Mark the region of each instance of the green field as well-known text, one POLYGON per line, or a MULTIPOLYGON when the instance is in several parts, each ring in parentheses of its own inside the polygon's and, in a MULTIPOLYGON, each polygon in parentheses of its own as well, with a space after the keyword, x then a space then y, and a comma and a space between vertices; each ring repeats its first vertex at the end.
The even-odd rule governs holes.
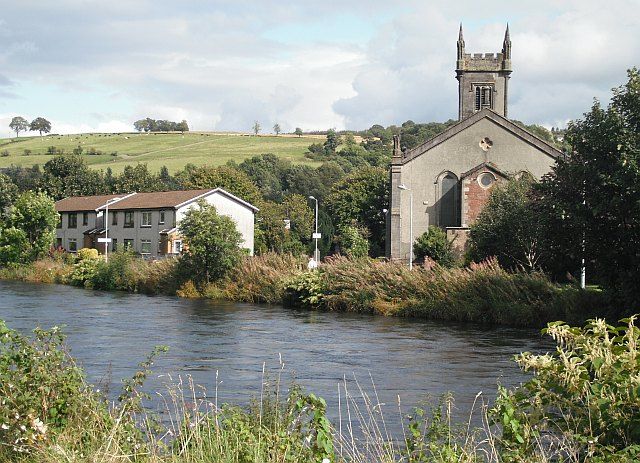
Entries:
POLYGON ((0 168, 12 165, 27 166, 46 163, 53 155, 48 153, 50 146, 69 154, 79 146, 83 149, 83 156, 91 167, 101 169, 111 167, 114 173, 121 172, 126 164, 147 163, 151 171, 157 171, 165 164, 172 173, 181 169, 188 163, 199 165, 221 165, 230 160, 240 162, 245 158, 264 153, 271 153, 295 163, 306 164, 316 164, 303 156, 310 143, 324 142, 324 137, 312 136, 295 137, 291 136, 254 136, 243 134, 227 134, 199 132, 188 132, 183 135, 178 133, 139 133, 54 135, 5 139, 0 139, 0 168), (87 154, 92 148, 102 154, 87 154))

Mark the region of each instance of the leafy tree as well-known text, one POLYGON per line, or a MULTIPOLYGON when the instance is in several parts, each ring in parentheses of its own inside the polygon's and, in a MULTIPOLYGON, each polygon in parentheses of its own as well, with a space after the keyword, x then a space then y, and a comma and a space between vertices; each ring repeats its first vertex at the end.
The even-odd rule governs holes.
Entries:
POLYGON ((254 133, 254 135, 258 135, 258 134, 261 130, 261 126, 259 122, 256 120, 253 125, 252 129, 254 133))
POLYGON ((148 192, 157 191, 163 187, 157 176, 150 172, 146 163, 139 163, 134 166, 132 165, 126 165, 122 173, 114 178, 114 185, 113 189, 115 193, 148 192))
POLYGON ((327 131, 326 140, 323 145, 326 153, 329 154, 335 153, 340 143, 340 138, 335 129, 330 129, 327 131))
POLYGON ((305 197, 293 194, 286 197, 282 203, 264 202, 258 215, 258 226, 259 236, 257 248, 262 252, 271 251, 281 253, 291 253, 295 255, 303 254, 308 251, 314 224, 314 215, 305 197), (288 223, 289 227, 284 226, 288 223))
POLYGON ((181 171, 176 174, 175 178, 183 189, 207 189, 220 187, 246 201, 259 207, 262 200, 260 192, 256 186, 246 174, 237 168, 230 166, 221 166, 217 167, 205 166, 196 167, 190 163, 181 171))
POLYGON ((302 129, 300 127, 296 127, 294 133, 296 135, 299 137, 302 137, 303 133, 302 129))
POLYGON ((420 260, 427 258, 431 259, 443 266, 451 266, 454 261, 454 257, 452 247, 452 243, 447 239, 446 232, 440 228, 435 226, 429 226, 428 231, 419 236, 414 243, 413 250, 415 259, 420 260))
POLYGON ((279 124, 277 123, 275 123, 273 127, 273 130, 277 137, 281 132, 281 128, 279 124))
POLYGON ((106 193, 107 188, 102 173, 91 169, 87 166, 86 161, 79 155, 57 155, 45 163, 43 175, 39 183, 40 187, 52 197, 57 200, 67 196, 90 195, 106 193))
POLYGON ((635 68, 628 71, 628 82, 622 86, 613 90, 611 102, 605 110, 597 100, 584 118, 570 123, 564 139, 572 149, 565 159, 561 159, 548 177, 544 179, 539 188, 541 200, 553 214, 551 218, 553 227, 548 233, 563 239, 564 253, 573 257, 576 267, 583 254, 593 260, 588 267, 591 275, 596 274, 604 285, 614 289, 623 297, 631 311, 640 306, 640 285, 636 282, 640 271, 640 72, 635 68), (585 251, 581 250, 584 237, 585 251))
POLYGON ((55 229, 59 219, 59 215, 56 210, 54 201, 44 193, 28 191, 18 197, 10 211, 9 217, 0 233, 0 257, 5 263, 12 262, 23 262, 35 260, 43 255, 50 249, 55 237, 55 229))
POLYGON ((139 132, 149 132, 151 129, 149 119, 140 119, 142 120, 135 121, 134 124, 134 128, 139 132))
POLYGON ((9 125, 10 128, 16 133, 16 137, 19 137, 19 133, 27 131, 29 129, 29 125, 28 121, 24 118, 20 116, 15 116, 17 117, 13 117, 9 125))
POLYGON ((306 197, 310 196, 314 196, 319 199, 324 198, 328 192, 327 186, 323 184, 318 174, 318 170, 310 166, 300 165, 296 165, 289 168, 285 174, 285 188, 288 194, 299 194, 306 197))
POLYGON ((162 166, 159 173, 158 178, 160 183, 159 187, 164 191, 170 191, 179 189, 179 186, 176 180, 170 173, 166 166, 162 166))
POLYGON ((519 267, 531 270, 539 269, 542 265, 547 250, 547 246, 545 241, 544 216, 539 215, 530 196, 534 180, 526 176, 495 187, 487 203, 475 223, 471 226, 469 257, 476 261, 480 261, 493 256, 497 257, 501 266, 512 269, 519 267))
POLYGON ((38 131, 41 137, 43 133, 49 133, 51 130, 51 123, 47 120, 41 117, 37 117, 37 118, 33 120, 30 124, 29 129, 31 131, 38 131))
POLYGON ((372 255, 376 256, 384 253, 385 227, 385 216, 383 209, 388 209, 389 176, 385 168, 368 167, 354 172, 335 184, 333 186, 325 201, 327 210, 331 212, 335 225, 339 229, 355 224, 366 227, 369 233, 372 255))
POLYGON ((290 161, 283 160, 272 154, 262 154, 245 160, 236 167, 247 175, 257 185, 265 199, 273 201, 282 201, 286 182, 285 178, 287 173, 291 167, 290 161))
POLYGON ((207 283, 225 276, 228 271, 235 267, 244 254, 240 247, 243 241, 241 235, 232 219, 226 216, 218 214, 215 207, 201 200, 196 207, 189 209, 185 214, 179 226, 179 230, 186 244, 184 253, 181 259, 181 264, 196 283, 207 283))
POLYGON ((0 174, 0 218, 5 216, 3 215, 8 212, 8 208, 13 204, 19 193, 18 187, 12 182, 11 178, 4 174, 0 174))
POLYGON ((369 243, 367 239, 368 230, 362 227, 354 226, 345 226, 340 232, 339 237, 340 249, 345 255, 351 258, 360 258, 368 256, 369 250, 369 243))
POLYGON ((182 133, 187 132, 189 131, 189 127, 187 122, 186 120, 182 120, 181 122, 176 125, 176 130, 182 132, 182 133))
POLYGON ((17 187, 19 191, 35 190, 40 187, 43 175, 39 165, 37 164, 31 167, 24 167, 12 165, 5 169, 4 170, 4 174, 8 176, 17 187))

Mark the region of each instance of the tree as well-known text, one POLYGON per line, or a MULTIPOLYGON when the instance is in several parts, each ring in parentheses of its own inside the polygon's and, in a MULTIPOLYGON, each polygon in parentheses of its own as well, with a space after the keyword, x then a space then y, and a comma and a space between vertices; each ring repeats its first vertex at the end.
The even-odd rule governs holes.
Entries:
POLYGON ((276 135, 277 137, 281 131, 281 128, 279 124, 277 123, 275 123, 273 127, 273 130, 276 135))
POLYGON ((563 239, 564 253, 573 257, 575 269, 584 255, 588 260, 588 274, 598 277, 601 283, 614 290, 624 301, 629 310, 637 309, 640 304, 640 286, 637 281, 640 270, 640 72, 635 68, 628 71, 628 82, 622 86, 613 90, 611 102, 605 110, 597 100, 584 118, 570 123, 564 139, 571 148, 565 159, 560 159, 550 175, 542 181, 539 190, 541 200, 553 214, 553 228, 549 233, 558 234, 558 238, 563 239))
POLYGON ((50 249, 55 237, 55 229, 59 219, 59 215, 56 210, 54 201, 44 193, 28 191, 19 196, 12 207, 7 220, 0 232, 0 259, 6 263, 11 262, 26 262, 34 260, 43 255, 50 249))
POLYGON ((24 118, 20 116, 15 116, 17 117, 13 117, 9 125, 10 128, 16 133, 16 137, 19 137, 19 133, 27 131, 29 129, 29 125, 28 121, 24 118))
POLYGON ((85 159, 78 154, 56 156, 45 163, 43 175, 38 185, 52 197, 57 200, 67 196, 90 195, 101 194, 105 193, 107 189, 102 172, 90 169, 86 163, 85 159))
POLYGON ((0 218, 4 217, 8 211, 9 207, 13 204, 19 193, 18 187, 12 182, 11 178, 4 174, 0 174, 0 218))
POLYGON ((30 124, 29 129, 31 131, 38 131, 41 137, 43 133, 49 133, 51 130, 51 123, 47 120, 41 117, 37 117, 37 118, 33 120, 30 124))
POLYGON ((447 238, 446 232, 440 228, 435 226, 429 226, 428 231, 417 238, 413 246, 413 250, 415 259, 420 260, 429 258, 443 266, 447 267, 452 265, 454 261, 454 257, 452 248, 452 244, 447 238))
POLYGON ((302 129, 300 127, 296 127, 294 133, 296 135, 299 137, 302 137, 303 133, 302 129))
POLYGON ((261 126, 260 123, 256 120, 252 128, 255 136, 256 134, 256 137, 261 130, 261 126))
POLYGON ((331 154, 335 153, 340 143, 340 138, 335 129, 329 129, 326 136, 326 140, 324 144, 324 149, 327 154, 331 154))
POLYGON ((236 167, 247 175, 259 189, 265 199, 280 202, 284 198, 285 180, 285 176, 291 167, 290 161, 283 160, 273 154, 262 154, 245 160, 236 167))
POLYGON ((257 248, 261 252, 270 251, 280 253, 291 253, 297 256, 308 251, 311 240, 311 234, 313 229, 314 215, 305 197, 298 195, 289 195, 281 204, 269 201, 262 204, 257 220, 258 231, 257 248))
POLYGON ((370 235, 371 255, 376 256, 384 253, 385 234, 386 230, 384 209, 388 209, 389 176, 386 169, 375 167, 366 167, 351 174, 334 184, 325 201, 326 210, 331 211, 335 226, 339 229, 356 224, 366 227, 370 235))
POLYGON ((150 172, 146 163, 141 163, 134 165, 126 165, 122 173, 114 178, 113 183, 113 189, 115 193, 148 192, 158 191, 163 185, 159 180, 158 176, 150 172))
POLYGON ((242 236, 238 231, 233 220, 227 216, 219 215, 214 206, 200 200, 197 205, 186 212, 179 226, 179 231, 185 242, 185 251, 181 259, 181 264, 196 283, 207 283, 225 276, 228 271, 237 265, 244 253, 240 248, 243 241, 242 236))
POLYGON ((210 189, 220 187, 246 201, 260 207, 262 197, 257 187, 245 173, 234 167, 230 166, 220 166, 216 167, 206 166, 196 166, 189 164, 181 171, 176 174, 175 178, 183 189, 210 189))
POLYGON ((356 226, 345 226, 340 232, 338 240, 340 244, 340 251, 350 258, 360 258, 367 257, 369 252, 369 243, 367 239, 368 232, 365 228, 356 226))
POLYGON ((530 270, 540 269, 546 253, 544 222, 544 216, 538 214, 530 195, 534 180, 525 176, 517 180, 512 180, 505 184, 496 186, 492 192, 487 203, 475 222, 471 227, 469 241, 469 257, 477 262, 492 257, 497 257, 501 266, 511 269, 518 268, 524 268, 530 270))
POLYGON ((176 125, 176 130, 181 132, 183 133, 189 131, 189 127, 187 122, 186 120, 182 120, 181 122, 176 125))
POLYGON ((147 119, 140 119, 142 120, 135 121, 134 124, 134 128, 139 132, 148 132, 150 131, 150 127, 149 120, 147 119))

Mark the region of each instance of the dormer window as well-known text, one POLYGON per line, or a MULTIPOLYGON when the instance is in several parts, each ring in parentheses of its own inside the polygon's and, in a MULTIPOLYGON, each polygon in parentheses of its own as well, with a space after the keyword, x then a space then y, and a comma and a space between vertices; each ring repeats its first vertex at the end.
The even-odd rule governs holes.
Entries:
POLYGON ((489 85, 479 85, 475 87, 475 110, 478 111, 485 108, 493 109, 493 86, 489 85))

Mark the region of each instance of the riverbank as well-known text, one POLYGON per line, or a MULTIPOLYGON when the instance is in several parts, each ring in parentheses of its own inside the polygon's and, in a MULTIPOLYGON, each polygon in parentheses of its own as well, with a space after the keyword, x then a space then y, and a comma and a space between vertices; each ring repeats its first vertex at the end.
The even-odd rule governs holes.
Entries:
POLYGON ((637 460, 640 437, 637 433, 640 407, 640 396, 635 393, 637 378, 635 359, 639 357, 640 332, 631 318, 616 328, 599 319, 580 329, 563 324, 551 324, 546 331, 559 346, 555 355, 520 354, 515 360, 521 368, 536 376, 521 386, 508 389, 499 386, 497 399, 491 404, 479 403, 474 413, 481 415, 483 425, 478 428, 452 420, 453 397, 447 395, 426 409, 418 408, 403 416, 402 434, 389 434, 377 395, 368 396, 359 386, 353 390, 345 381, 338 386, 342 412, 336 423, 328 420, 326 400, 295 386, 285 387, 280 373, 271 378, 263 376, 259 393, 248 407, 219 404, 216 395, 187 379, 174 378, 167 390, 155 391, 165 406, 158 412, 144 406, 148 397, 140 388, 150 375, 155 356, 167 349, 159 347, 142 362, 132 378, 124 380, 118 400, 110 403, 103 392, 86 383, 84 372, 70 355, 60 329, 35 330, 31 339, 13 330, 0 320, 0 395, 0 460, 13 463, 93 462, 198 463, 216 461, 252 463, 298 462, 363 463, 434 462, 501 463, 524 461, 534 463, 574 463, 590 461, 602 463, 630 463, 637 460))
POLYGON ((177 295, 181 297, 218 299, 236 302, 279 304, 295 308, 380 314, 386 316, 416 317, 426 319, 530 327, 541 327, 548 322, 556 320, 580 323, 589 318, 606 315, 607 299, 605 294, 595 289, 581 290, 573 286, 553 283, 543 273, 508 272, 492 261, 461 268, 448 269, 435 265, 414 267, 413 271, 398 263, 377 261, 369 259, 328 258, 317 271, 306 271, 306 258, 287 255, 269 254, 246 258, 223 279, 198 287, 181 273, 176 260, 146 261, 124 253, 114 253, 107 264, 99 259, 83 257, 74 263, 61 258, 41 260, 29 265, 0 270, 0 278, 37 282, 69 284, 102 290, 117 290, 150 294, 177 295))

